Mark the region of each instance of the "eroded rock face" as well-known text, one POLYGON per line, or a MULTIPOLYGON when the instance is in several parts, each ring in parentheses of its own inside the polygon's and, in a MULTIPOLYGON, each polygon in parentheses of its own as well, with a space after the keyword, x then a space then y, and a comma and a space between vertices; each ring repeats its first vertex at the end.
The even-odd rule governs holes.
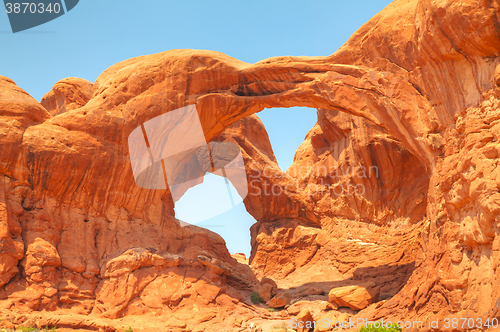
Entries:
POLYGON ((314 327, 314 321, 312 316, 308 309, 304 309, 297 315, 296 320, 298 328, 297 329, 298 332, 305 332, 309 330, 314 327))
MULTIPOLYGON (((79 134, 54 128, 49 135, 42 135, 34 125, 52 117, 46 110, 8 79, 2 79, 4 86, 0 103, 6 132, 12 135, 1 140, 3 167, 0 185, 0 229, 2 238, 0 280, 2 287, 0 291, 2 316, 9 322, 43 325, 57 325, 61 327, 114 329, 100 320, 88 320, 87 315, 116 318, 139 314, 146 316, 163 312, 173 305, 181 311, 167 324, 174 325, 192 316, 188 309, 197 305, 201 306, 199 319, 193 321, 190 327, 210 325, 218 306, 230 308, 245 299, 256 280, 247 265, 238 264, 228 253, 223 240, 216 234, 194 226, 180 227, 167 206, 165 214, 160 195, 156 195, 160 210, 158 219, 150 220, 142 213, 134 217, 124 208, 111 203, 103 212, 98 212, 100 203, 82 200, 75 196, 64 203, 43 190, 50 183, 58 187, 57 171, 39 169, 38 148, 42 148, 53 163, 69 163, 66 168, 75 175, 79 172, 85 177, 89 170, 79 169, 92 158, 90 152, 86 157, 84 152, 98 142, 91 139, 88 145, 79 134), (57 312, 46 316, 42 324, 39 320, 30 323, 29 311, 57 312), (35 184, 39 175, 47 177, 36 191, 35 184), (29 140, 28 146, 20 144, 22 139, 29 140), (60 316, 60 312, 70 312, 69 316, 60 316)), ((237 323, 228 321, 228 329, 237 323)), ((94 169, 97 175, 104 170, 94 169)), ((152 325, 145 322, 147 329, 152 325)))
POLYGON ((54 85, 51 91, 48 92, 42 99, 40 103, 52 116, 54 116, 82 107, 92 98, 93 90, 93 84, 86 80, 79 78, 66 78, 54 84, 54 85))
POLYGON ((19 270, 17 266, 19 260, 23 258, 24 252, 24 245, 20 237, 21 229, 19 223, 14 220, 16 218, 15 214, 16 212, 11 212, 12 206, 15 210, 17 208, 17 213, 23 208, 16 202, 12 202, 8 203, 5 194, 5 187, 4 183, 0 182, 0 231, 2 244, 0 258, 1 265, 0 272, 0 285, 2 286, 6 284, 19 270), (10 210, 7 205, 7 204, 11 205, 10 210))
POLYGON ((394 309, 402 307, 400 315, 432 315, 461 318, 472 316, 491 318, 498 317, 499 280, 498 275, 498 222, 500 207, 498 184, 498 168, 499 148, 498 143, 500 124, 499 92, 497 88, 484 93, 485 100, 477 107, 471 107, 456 116, 456 125, 447 129, 444 135, 444 155, 435 168, 430 184, 429 197, 429 220, 422 234, 422 248, 416 262, 417 269, 401 292, 382 307, 377 316, 383 315, 394 309))
MULTIPOLYGON (((276 296, 287 293, 283 306, 301 301, 324 304, 331 289, 373 283, 380 292, 381 302, 364 310, 329 315, 338 319, 352 316, 376 318, 420 319, 433 316, 498 318, 499 191, 498 156, 498 71, 500 40, 497 32, 499 8, 496 2, 465 1, 397 0, 359 29, 341 49, 329 57, 277 57, 251 65, 212 51, 177 50, 126 60, 107 69, 93 84, 75 79, 58 81, 41 105, 10 80, 0 76, 0 312, 8 322, 112 331, 131 321, 131 316, 142 315, 136 329, 169 328, 173 330, 240 329, 253 317, 271 317, 267 310, 250 307, 249 295, 259 279, 267 275, 277 282, 276 296), (142 189, 134 183, 127 142, 130 132, 149 119, 187 105, 195 105, 207 141, 231 141, 241 146, 250 190, 244 205, 258 221, 252 228, 251 267, 230 257, 220 236, 194 226, 181 227, 174 216, 174 202, 168 189, 142 189), (318 122, 299 149, 291 169, 284 172, 278 168, 263 125, 254 114, 266 107, 308 106, 318 108, 318 122), (265 187, 281 188, 266 195, 265 187)), ((302 309, 301 319, 311 322, 314 310, 302 309)), ((285 310, 280 318, 290 318, 285 310)))
POLYGON ((0 285, 4 286, 18 271, 18 261, 23 258, 25 245, 21 235, 23 230, 19 222, 19 216, 24 212, 21 193, 27 189, 29 172, 25 164, 17 162, 25 160, 26 156, 20 153, 20 145, 26 128, 32 125, 40 123, 50 118, 50 114, 35 100, 8 78, 0 76, 0 174, 0 230, 1 246, 0 255, 1 259, 0 280, 0 285), (14 192, 9 192, 13 177, 19 180, 19 188, 14 192))
POLYGON ((384 225, 398 220, 413 224, 422 220, 426 213, 427 194, 429 177, 425 165, 406 148, 388 135, 386 131, 367 120, 334 110, 319 109, 318 114, 318 123, 308 134, 296 154, 294 163, 286 172, 292 175, 314 203, 316 213, 322 217, 340 217, 384 225))

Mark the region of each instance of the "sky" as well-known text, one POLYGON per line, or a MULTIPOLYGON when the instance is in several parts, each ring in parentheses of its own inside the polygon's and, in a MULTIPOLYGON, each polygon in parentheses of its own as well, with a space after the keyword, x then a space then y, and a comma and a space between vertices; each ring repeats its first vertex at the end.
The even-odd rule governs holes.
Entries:
MULTIPOLYGON (((339 1, 332 0, 292 1, 179 1, 158 0, 136 1, 128 0, 81 0, 73 10, 50 22, 22 32, 12 33, 6 13, 0 13, 0 75, 6 76, 39 101, 55 82, 67 77, 80 77, 93 82, 109 66, 129 58, 174 49, 202 49, 219 51, 243 61, 253 63, 273 56, 326 56, 333 53, 362 25, 391 2, 387 0, 339 1)), ((279 166, 284 170, 291 165, 296 150, 316 121, 316 110, 304 108, 267 109, 258 114, 267 129, 279 166)), ((230 253, 242 252, 248 256, 250 252, 250 226, 256 221, 246 211, 243 204, 239 204, 226 212, 195 224, 218 233, 224 238, 230 253)), ((203 184, 190 189, 178 203, 175 214, 186 222, 203 219, 204 209, 195 208, 213 188, 202 188, 203 185, 216 185, 209 177, 203 184)))

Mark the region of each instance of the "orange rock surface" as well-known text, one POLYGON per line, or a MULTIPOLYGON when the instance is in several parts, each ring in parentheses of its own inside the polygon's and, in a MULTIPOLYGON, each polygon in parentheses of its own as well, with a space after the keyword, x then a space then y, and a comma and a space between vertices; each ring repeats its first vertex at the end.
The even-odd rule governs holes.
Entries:
POLYGON ((369 305, 373 303, 378 301, 380 289, 379 289, 372 284, 370 285, 364 285, 348 286, 336 288, 332 289, 329 293, 329 302, 339 307, 349 307, 354 310, 360 310, 364 309, 369 305))
POLYGON ((41 102, 42 106, 54 116, 86 105, 91 98, 93 93, 93 86, 91 82, 80 78, 66 78, 56 83, 51 90, 42 98, 41 102))
MULTIPOLYGON (((105 70, 93 84, 75 77, 59 81, 39 104, 11 80, 0 76, 0 318, 5 326, 56 326, 68 329, 123 331, 131 325, 135 331, 252 331, 264 322, 282 324, 295 316, 308 321, 329 317, 344 321, 349 318, 421 320, 463 318, 500 319, 499 234, 500 82, 500 5, 495 1, 396 0, 365 24, 337 52, 327 57, 279 57, 248 64, 214 51, 177 50, 125 60, 105 70), (168 189, 142 189, 135 184, 127 142, 130 132, 148 120, 188 105, 196 105, 206 141, 237 143, 245 161, 249 190, 244 206, 258 221, 251 229, 252 251, 249 262, 231 257, 221 236, 195 226, 183 227, 174 217, 174 201, 168 189), (255 114, 265 108, 303 106, 318 108, 318 121, 296 153, 293 165, 285 172, 278 168, 265 128, 255 114), (330 290, 368 284, 379 290, 379 301, 365 307, 345 308, 326 304, 330 290), (254 305, 250 300, 251 291, 258 289, 276 310, 271 312, 265 304, 254 305)), ((178 162, 189 166, 187 156, 178 162)), ((200 170, 187 168, 192 175, 200 170)))

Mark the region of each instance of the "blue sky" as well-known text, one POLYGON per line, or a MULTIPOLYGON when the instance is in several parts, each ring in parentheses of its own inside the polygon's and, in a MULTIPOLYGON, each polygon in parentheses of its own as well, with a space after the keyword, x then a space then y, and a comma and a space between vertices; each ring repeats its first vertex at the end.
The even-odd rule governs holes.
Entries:
MULTIPOLYGON (((391 1, 385 0, 342 1, 174 1, 160 0, 137 1, 127 0, 82 0, 72 11, 50 22, 26 31, 12 34, 6 13, 0 14, 0 74, 9 77, 39 101, 57 80, 67 77, 81 77, 92 82, 108 67, 118 62, 132 57, 175 49, 205 49, 219 51, 246 62, 252 63, 274 56, 325 56, 334 53, 349 37, 356 30, 391 1)), ((294 108, 265 110, 259 114, 267 129, 280 167, 285 170, 292 162, 295 151, 316 121, 316 113, 314 109, 294 108)), ((255 221, 240 204, 230 211, 201 223, 224 237, 231 253, 242 252, 249 254, 250 250, 249 228, 255 221)), ((176 211, 188 219, 194 209, 198 214, 204 212, 192 208, 195 203, 184 202, 184 196, 179 204, 186 211, 176 211)), ((194 187, 188 193, 191 200, 202 199, 204 190, 194 187)))

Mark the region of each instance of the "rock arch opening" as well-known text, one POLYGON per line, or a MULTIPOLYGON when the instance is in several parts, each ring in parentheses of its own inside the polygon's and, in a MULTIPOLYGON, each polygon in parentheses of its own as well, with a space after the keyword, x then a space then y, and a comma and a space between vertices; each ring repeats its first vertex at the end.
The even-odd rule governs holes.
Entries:
MULTIPOLYGON (((202 183, 196 185, 187 190, 175 204, 175 217, 183 222, 206 228, 222 236, 231 254, 243 253, 249 258, 251 250, 251 238, 249 228, 258 221, 246 210, 244 204, 240 204, 245 197, 239 196, 231 181, 210 173, 204 175, 202 183)), ((245 131, 245 137, 241 131, 242 126, 236 125, 226 131, 217 141, 239 141, 243 149, 249 145, 266 154, 272 164, 267 166, 275 167, 277 165, 284 172, 292 165, 297 148, 302 144, 308 132, 313 128, 317 121, 316 109, 296 107, 294 108, 283 108, 269 109, 259 112, 259 116, 252 116, 254 121, 242 120, 245 131), (251 131, 256 131, 253 137, 251 131)), ((270 194, 281 194, 283 188, 275 185, 262 188, 270 194)), ((254 185, 257 177, 253 176, 249 181, 250 186, 254 185)), ((256 155, 249 152, 247 162, 256 155)), ((262 175, 267 175, 267 170, 263 168, 262 175)), ((247 168, 252 169, 254 164, 250 163, 247 168)))
POLYGON ((205 228, 220 235, 226 243, 227 248, 231 254, 242 253, 248 258, 251 252, 250 241, 250 234, 249 229, 257 221, 246 210, 245 206, 241 201, 234 204, 228 204, 228 201, 222 202, 217 198, 231 195, 229 194, 237 195, 236 190, 229 180, 229 193, 225 180, 216 175, 210 174, 206 174, 203 179, 203 183, 189 189, 175 204, 175 217, 184 222, 205 228))
POLYGON ((292 165, 297 150, 304 141, 308 133, 314 126, 317 122, 317 111, 315 108, 301 107, 292 107, 288 108, 267 108, 257 114, 260 119, 263 123, 268 134, 271 145, 278 165, 282 171, 286 172, 288 168, 292 165))
MULTIPOLYGON (((389 241, 392 235, 399 240, 402 234, 410 234, 399 249, 386 255, 397 256, 406 250, 415 251, 417 233, 426 211, 427 193, 429 180, 426 166, 420 158, 383 128, 369 119, 334 109, 319 109, 312 124, 302 136, 291 167, 280 169, 266 129, 258 117, 277 110, 271 109, 245 117, 228 126, 213 142, 231 142, 240 146, 245 161, 249 193, 244 199, 245 209, 240 205, 237 215, 243 216, 240 228, 233 219, 233 228, 221 229, 219 221, 212 219, 206 222, 207 228, 224 237, 231 253, 243 251, 248 256, 248 250, 231 250, 231 239, 237 239, 235 230, 244 235, 251 225, 250 237, 243 242, 251 242, 250 263, 260 269, 263 275, 274 275, 276 271, 280 271, 276 277, 294 279, 310 266, 315 256, 321 257, 330 246, 320 240, 327 238, 350 242, 345 247, 353 246, 358 250, 364 246, 376 245, 380 239, 373 235, 385 231, 384 241, 389 241), (281 246, 280 250, 272 249, 277 245, 281 246), (286 262, 281 257, 288 257, 286 262)), ((336 262, 332 260, 333 269, 326 269, 317 278, 332 282, 329 277, 339 278, 347 273, 352 273, 369 261, 377 266, 397 263, 397 259, 388 261, 380 260, 376 254, 368 255, 360 252, 347 259, 350 263, 344 266, 335 266, 336 262)), ((416 256, 409 254, 401 261, 404 267, 398 282, 406 281, 416 256)), ((203 213, 192 209, 187 199, 176 205, 176 216, 183 221, 181 209, 194 213, 203 213)), ((229 215, 220 215, 221 220, 235 218, 229 215)), ((381 272, 393 271, 391 267, 381 272)), ((293 108, 282 111, 290 113, 293 108)), ((192 193, 196 192, 195 187, 190 189, 192 193)), ((392 296, 390 292, 384 296, 392 296)))
POLYGON ((252 226, 252 252, 249 263, 263 274, 281 281, 288 287, 315 287, 326 292, 333 285, 359 283, 367 269, 372 274, 367 280, 394 275, 393 281, 382 285, 382 297, 389 298, 406 283, 414 268, 415 254, 418 247, 418 240, 426 210, 429 177, 426 166, 414 153, 382 127, 370 120, 335 109, 319 108, 317 121, 297 151, 294 162, 283 177, 279 169, 269 176, 265 176, 258 190, 259 200, 246 199, 247 208, 255 215, 261 207, 261 215, 255 218, 259 221, 252 226), (264 193, 266 185, 286 187, 290 189, 279 195, 264 193), (398 248, 387 248, 384 243, 399 243, 398 248))

